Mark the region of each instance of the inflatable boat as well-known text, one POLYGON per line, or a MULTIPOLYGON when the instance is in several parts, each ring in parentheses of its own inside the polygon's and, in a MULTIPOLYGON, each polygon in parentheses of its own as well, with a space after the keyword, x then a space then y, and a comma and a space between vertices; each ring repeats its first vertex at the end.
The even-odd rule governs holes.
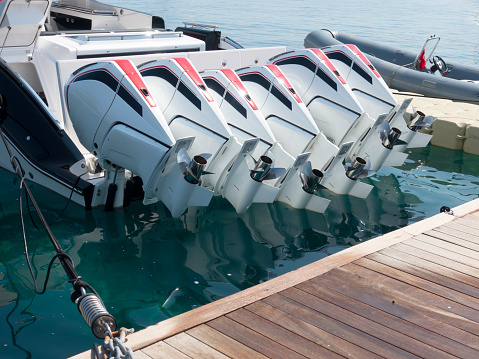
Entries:
POLYGON ((435 50, 440 38, 432 37, 427 40, 422 49, 417 53, 393 47, 338 31, 323 29, 310 32, 304 40, 304 47, 309 48, 324 48, 332 45, 347 44, 353 44, 366 54, 372 64, 386 82, 388 86, 396 90, 421 94, 431 97, 447 98, 452 100, 471 101, 475 102, 479 101, 479 78, 479 68, 444 61, 440 56, 435 55, 435 50))

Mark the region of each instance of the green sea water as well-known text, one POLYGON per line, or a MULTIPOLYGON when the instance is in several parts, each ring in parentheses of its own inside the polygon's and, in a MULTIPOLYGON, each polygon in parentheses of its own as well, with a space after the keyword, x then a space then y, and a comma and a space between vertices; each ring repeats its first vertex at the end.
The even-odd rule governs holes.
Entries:
MULTIPOLYGON (((69 205, 62 218, 51 227, 61 245, 74 259, 78 273, 100 293, 108 309, 122 326, 132 327, 137 330, 288 272, 348 247, 436 214, 443 205, 453 207, 479 197, 479 157, 428 145, 425 149, 410 150, 406 163, 400 168, 383 168, 374 176, 364 181, 375 187, 367 199, 334 195, 325 190, 322 195, 331 199, 331 205, 324 214, 295 209, 279 203, 254 205, 244 214, 238 215, 227 201, 217 198, 207 208, 190 208, 186 214, 174 220, 162 204, 144 206, 137 201, 123 211, 106 213, 100 209, 87 212, 75 205, 69 205)), ((0 176, 3 193, 10 193, 10 198, 1 197, 0 240, 0 358, 63 358, 88 349, 93 341, 93 336, 69 298, 71 289, 60 266, 55 266, 46 295, 35 295, 24 257, 18 209, 16 177, 2 170, 0 176)), ((42 283, 49 261, 55 253, 45 233, 36 229, 26 214, 29 252, 37 276, 42 283)), ((53 221, 64 206, 66 200, 34 184, 33 191, 48 221, 53 221)))

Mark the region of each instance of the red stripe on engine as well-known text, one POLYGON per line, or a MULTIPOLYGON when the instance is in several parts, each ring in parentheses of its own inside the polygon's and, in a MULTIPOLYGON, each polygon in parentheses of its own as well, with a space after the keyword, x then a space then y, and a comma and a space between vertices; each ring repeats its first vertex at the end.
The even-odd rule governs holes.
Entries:
POLYGON ((258 110, 258 108, 251 96, 247 97, 249 94, 243 83, 238 76, 233 70, 229 69, 222 69, 221 71, 233 84, 237 89, 239 92, 243 94, 243 96, 249 104, 253 110, 258 110))
POLYGON ((207 100, 210 102, 214 102, 214 100, 211 94, 208 90, 206 85, 201 77, 191 63, 187 58, 174 58, 174 59, 183 69, 202 92, 207 100))
POLYGON ((130 60, 115 60, 115 61, 125 73, 144 98, 148 103, 150 107, 156 107, 156 103, 148 90, 146 85, 144 82, 142 77, 138 71, 138 69, 132 64, 130 60), (146 93, 141 90, 146 88, 146 93))
POLYGON ((367 66, 371 69, 376 76, 377 78, 381 78, 380 74, 378 72, 370 62, 364 54, 360 51, 358 47, 352 44, 346 44, 346 46, 352 50, 367 66))
POLYGON ((268 65, 264 65, 273 72, 273 73, 283 84, 290 92, 298 103, 302 103, 302 100, 298 94, 297 94, 292 85, 287 78, 282 72, 277 65, 267 64, 268 65))
POLYGON ((309 50, 316 54, 336 76, 340 81, 343 84, 347 84, 343 77, 340 74, 333 64, 325 54, 319 49, 311 48, 309 50))

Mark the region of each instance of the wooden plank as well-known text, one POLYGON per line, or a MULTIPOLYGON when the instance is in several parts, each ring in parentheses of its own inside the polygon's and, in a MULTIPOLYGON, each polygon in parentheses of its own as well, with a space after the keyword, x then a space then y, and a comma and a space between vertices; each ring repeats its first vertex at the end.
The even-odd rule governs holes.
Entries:
POLYGON ((479 216, 472 213, 471 215, 461 218, 456 219, 456 222, 459 224, 479 230, 479 216))
POLYGON ((265 336, 242 325, 233 320, 223 316, 207 323, 207 325, 247 346, 269 358, 307 358, 298 353, 270 339, 265 336))
POLYGON ((458 231, 454 229, 447 226, 441 226, 428 231, 424 232, 424 234, 430 234, 430 232, 437 233, 437 232, 442 233, 446 235, 448 235, 454 238, 460 238, 474 243, 478 243, 478 239, 476 235, 474 234, 470 234, 458 231))
POLYGON ((290 289, 279 293, 302 304, 310 307, 336 320, 353 327, 392 345, 402 348, 415 355, 422 357, 429 355, 434 352, 434 357, 439 358, 453 358, 451 355, 431 347, 421 342, 375 322, 367 318, 363 317, 330 303, 310 294, 295 288, 290 289))
POLYGON ((134 352, 134 355, 135 359, 153 359, 153 358, 147 355, 141 351, 136 351, 138 352, 134 352))
POLYGON ((438 349, 461 358, 468 358, 479 356, 477 341, 479 337, 470 334, 413 310, 414 307, 407 296, 399 297, 391 290, 359 276, 341 267, 314 280, 299 284, 297 288, 345 309, 374 321, 378 323, 438 349), (460 343, 463 338, 469 339, 473 344, 473 348, 460 343))
POLYGON ((458 287, 463 288, 459 291, 479 298, 479 278, 468 275, 446 266, 429 261, 428 258, 421 257, 403 252, 399 250, 395 247, 391 247, 380 252, 382 255, 386 255, 392 258, 405 262, 414 266, 451 279, 456 284, 455 289, 458 290, 458 287))
POLYGON ((382 357, 375 354, 370 351, 366 350, 330 333, 303 321, 296 317, 270 305, 262 301, 247 306, 246 309, 264 318, 274 322, 283 327, 303 337, 336 353, 345 357, 353 357, 359 359, 378 359, 382 357))
POLYGON ((228 314, 227 317, 249 328, 258 332, 275 341, 284 345, 302 355, 308 358, 314 359, 317 358, 334 358, 339 359, 343 357, 332 351, 302 337, 252 312, 245 309, 239 309, 236 311, 228 314))
POLYGON ((469 290, 465 286, 446 277, 420 268, 407 263, 379 253, 375 253, 368 256, 368 258, 391 267, 425 280, 437 285, 441 287, 443 293, 447 294, 448 297, 464 305, 466 305, 479 311, 479 300, 477 300, 478 293, 469 290), (472 292, 474 296, 464 293, 466 292, 472 292))
POLYGON ((248 358, 255 359, 267 359, 267 357, 248 347, 238 342, 214 329, 205 325, 201 325, 185 332, 206 344, 216 349, 229 357, 240 359, 248 358))
POLYGON ((207 345, 195 338, 185 333, 180 333, 176 335, 166 339, 163 341, 166 343, 190 357, 196 359, 227 359, 228 357, 215 349, 207 345))
MULTIPOLYGON (((405 254, 419 257, 427 260, 434 263, 442 265, 449 268, 454 269, 460 272, 474 277, 479 278, 479 268, 475 268, 471 266, 466 265, 443 256, 406 244, 401 243, 391 247, 393 248, 405 253, 405 254)), ((434 247, 430 249, 434 250, 434 247)))
POLYGON ((426 235, 419 235, 409 240, 405 243, 415 240, 419 240, 450 251, 456 253, 457 253, 470 258, 477 259, 479 256, 479 252, 466 248, 462 246, 458 245, 442 240, 426 235))
MULTIPOLYGON (((466 226, 457 221, 452 221, 446 224, 447 228, 453 229, 459 232, 467 233, 468 234, 473 235, 477 235, 477 229, 466 226)), ((437 229, 440 230, 442 226, 437 229)))
POLYGON ((433 230, 426 232, 424 235, 430 236, 448 242, 479 252, 479 237, 476 237, 477 241, 473 241, 465 239, 459 237, 459 235, 455 236, 441 232, 433 230))
POLYGON ((320 328, 357 346, 361 347, 385 358, 416 358, 418 357, 402 349, 381 340, 362 331, 338 321, 311 308, 296 301, 279 294, 275 294, 262 300, 262 301, 282 310, 316 327, 320 328))
MULTIPOLYGON (((154 344, 142 349, 141 352, 147 355, 153 359, 190 359, 192 358, 181 352, 162 341, 161 342, 154 344)), ((140 351, 135 351, 135 356, 136 354, 140 351)))
POLYGON ((401 243, 402 244, 407 245, 416 248, 421 249, 449 259, 454 261, 474 268, 479 269, 479 259, 475 259, 470 257, 464 256, 458 253, 450 251, 450 250, 438 247, 432 244, 426 242, 415 240, 407 240, 401 243))
MULTIPOLYGON (((376 284, 376 291, 366 292, 360 293, 362 301, 402 319, 406 320, 428 329, 442 335, 447 335, 449 338, 473 348, 479 350, 479 324, 463 317, 452 314, 448 311, 440 309, 441 303, 437 306, 439 302, 444 302, 446 300, 431 293, 424 291, 382 274, 356 264, 349 264, 340 268, 376 284), (459 329, 462 327, 466 329, 459 329)), ((448 302, 441 306, 446 306, 452 302, 448 302)))
POLYGON ((453 299, 448 298, 450 290, 444 291, 443 287, 401 271, 371 260, 367 258, 363 258, 354 262, 354 264, 362 267, 371 273, 367 273, 369 280, 391 287, 398 291, 398 295, 406 295, 414 298, 419 301, 417 308, 424 314, 449 323, 457 327, 479 336, 479 312, 459 303, 453 299), (419 304, 424 300, 424 305, 419 304))

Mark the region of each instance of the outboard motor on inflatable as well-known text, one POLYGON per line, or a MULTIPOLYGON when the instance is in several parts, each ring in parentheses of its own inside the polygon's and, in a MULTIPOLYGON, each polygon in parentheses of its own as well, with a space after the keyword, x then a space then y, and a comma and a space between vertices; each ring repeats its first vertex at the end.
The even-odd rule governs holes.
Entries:
POLYGON ((175 138, 192 136, 196 138, 192 148, 193 153, 205 152, 212 155, 209 165, 205 168, 208 172, 201 183, 206 187, 214 191, 216 195, 222 195, 232 203, 238 213, 244 212, 253 202, 273 202, 278 190, 263 182, 264 178, 256 181, 249 175, 254 166, 245 162, 257 145, 259 140, 245 141, 241 144, 233 135, 212 94, 199 74, 187 58, 172 58, 159 60, 143 64, 139 68, 162 112, 175 138))
POLYGON ((190 148, 193 139, 187 139, 177 143, 168 127, 164 118, 134 65, 128 59, 95 63, 82 68, 72 74, 65 88, 65 95, 68 113, 81 143, 99 159, 99 164, 107 170, 120 167, 126 168, 143 179, 145 194, 144 204, 162 200, 175 217, 181 215, 188 205, 208 205, 212 195, 211 191, 199 189, 197 185, 187 182, 180 170, 175 154, 182 148, 190 148), (171 199, 161 197, 161 187, 167 181, 171 199))

